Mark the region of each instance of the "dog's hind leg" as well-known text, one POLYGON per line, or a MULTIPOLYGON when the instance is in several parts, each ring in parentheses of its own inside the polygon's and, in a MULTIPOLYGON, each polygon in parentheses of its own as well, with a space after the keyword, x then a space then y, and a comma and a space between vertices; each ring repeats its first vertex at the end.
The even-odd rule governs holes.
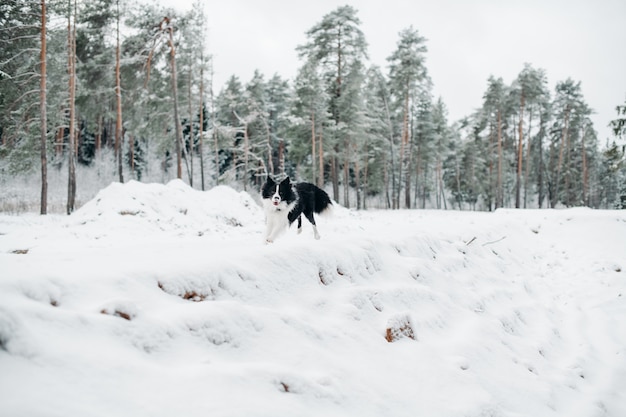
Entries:
POLYGON ((302 231, 302 221, 301 216, 298 216, 297 220, 298 224, 297 228, 297 232, 299 235, 302 231))
POLYGON ((315 239, 318 240, 320 239, 320 236, 317 229, 314 217, 312 210, 311 212, 304 212, 305 215, 312 225, 315 239))

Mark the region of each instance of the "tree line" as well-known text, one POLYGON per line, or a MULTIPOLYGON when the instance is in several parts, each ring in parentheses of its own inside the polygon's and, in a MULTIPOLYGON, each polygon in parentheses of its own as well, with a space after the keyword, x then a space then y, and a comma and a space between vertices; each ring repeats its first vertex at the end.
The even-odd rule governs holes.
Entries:
POLYGON ((131 4, 125 0, 6 0, 0 7, 0 177, 6 184, 15 176, 41 172, 41 214, 47 213, 47 172, 68 173, 67 213, 74 211, 77 181, 76 166, 85 167, 112 181, 182 179, 200 190, 221 183, 233 184, 246 190, 258 188, 268 174, 306 180, 328 189, 333 199, 349 208, 443 208, 493 210, 502 207, 532 208, 568 206, 611 208, 626 207, 626 170, 623 147, 618 144, 625 135, 626 104, 617 107, 613 142, 600 143, 590 117, 593 111, 585 101, 580 82, 570 79, 557 82, 554 91, 549 90, 546 72, 527 63, 511 83, 493 75, 487 80, 480 108, 459 121, 449 122, 444 100, 435 97, 427 63, 427 41, 413 26, 400 31, 395 49, 389 53, 386 70, 368 63, 367 42, 354 6, 337 7, 305 32, 307 41, 296 49, 301 65, 293 81, 256 72, 247 83, 232 75, 216 95, 212 91, 212 58, 206 48, 205 10, 198 0, 186 14, 154 4, 131 4))

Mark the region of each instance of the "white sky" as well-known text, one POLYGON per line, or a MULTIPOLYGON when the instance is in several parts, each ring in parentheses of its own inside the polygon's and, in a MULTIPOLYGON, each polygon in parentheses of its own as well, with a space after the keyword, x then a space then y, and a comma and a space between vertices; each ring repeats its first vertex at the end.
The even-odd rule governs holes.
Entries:
MULTIPOLYGON (((469 114, 480 107, 489 76, 502 77, 507 84, 511 83, 523 68, 525 61, 546 71, 551 92, 557 82, 570 78, 582 82, 582 90, 587 103, 596 111, 593 120, 601 142, 612 136, 607 124, 616 117, 615 106, 626 101, 626 0, 552 0, 548 1, 536 0, 439 0, 435 1, 413 0, 318 0, 305 2, 290 0, 226 0, 206 2, 209 32, 209 51, 214 57, 214 87, 217 93, 232 74, 237 75, 243 83, 250 81, 255 69, 259 69, 267 79, 276 73, 292 81, 300 64, 295 48, 305 42, 305 32, 339 6, 350 4, 358 10, 362 30, 368 43, 371 63, 379 65, 386 73, 387 57, 395 50, 399 31, 412 25, 427 39, 427 66, 433 82, 435 96, 441 96, 448 107, 451 122, 469 114)), ((184 4, 193 0, 161 0, 167 4, 184 4)))

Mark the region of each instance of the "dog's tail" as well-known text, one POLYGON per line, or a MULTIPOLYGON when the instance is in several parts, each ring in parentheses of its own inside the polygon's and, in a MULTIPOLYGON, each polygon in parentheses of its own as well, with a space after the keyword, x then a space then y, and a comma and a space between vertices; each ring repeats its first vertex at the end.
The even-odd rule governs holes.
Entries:
POLYGON ((329 214, 332 210, 333 205, 331 200, 328 194, 323 190, 316 186, 315 186, 314 190, 315 204, 315 213, 322 214, 329 214))

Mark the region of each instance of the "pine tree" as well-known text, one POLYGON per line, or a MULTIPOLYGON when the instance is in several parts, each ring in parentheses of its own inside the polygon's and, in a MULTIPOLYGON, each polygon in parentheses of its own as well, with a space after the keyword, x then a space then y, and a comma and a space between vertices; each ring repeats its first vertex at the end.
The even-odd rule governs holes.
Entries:
MULTIPOLYGON (((273 175, 277 169, 280 174, 285 174, 285 148, 290 145, 287 132, 290 130, 290 124, 288 116, 290 105, 290 99, 292 92, 288 81, 276 74, 266 83, 267 108, 266 106, 267 116, 266 127, 268 132, 267 139, 268 161, 269 170, 273 175)), ((310 181, 315 180, 314 175, 310 181)))
POLYGON ((116 28, 115 81, 116 109, 115 149, 116 149, 118 164, 118 174, 120 183, 124 183, 123 172, 122 156, 123 152, 123 138, 122 115, 122 99, 121 76, 121 55, 120 32, 120 9, 119 0, 116 0, 116 28))
MULTIPOLYGON (((410 161, 411 137, 410 120, 411 108, 420 90, 430 90, 430 84, 425 64, 425 54, 427 50, 425 45, 426 39, 419 35, 418 31, 411 27, 400 32, 396 50, 387 58, 390 65, 390 72, 389 76, 392 92, 395 98, 397 108, 401 109, 401 115, 400 167, 402 171, 399 177, 404 179, 405 191, 405 205, 408 209, 411 205, 411 166, 410 161)), ((395 194, 398 199, 395 205, 398 209, 400 191, 395 194)))
POLYGON ((158 168, 166 179, 171 178, 170 171, 175 144, 170 134, 176 130, 172 125, 172 89, 169 59, 170 51, 161 32, 155 31, 155 24, 166 15, 171 15, 172 11, 155 5, 142 5, 142 7, 129 8, 125 23, 128 30, 122 43, 121 78, 124 84, 124 91, 122 105, 126 110, 124 114, 124 128, 134 139, 134 146, 142 149, 146 160, 158 162, 158 168))
MULTIPOLYGON (((351 6, 342 6, 323 17, 321 21, 306 32, 308 42, 296 48, 300 57, 305 59, 312 67, 319 71, 320 77, 323 81, 325 90, 328 95, 328 111, 334 124, 328 128, 328 132, 324 136, 326 142, 331 142, 331 178, 333 185, 333 195, 335 200, 339 200, 339 171, 341 162, 344 174, 344 188, 350 186, 346 182, 345 174, 349 164, 349 153, 343 152, 343 161, 339 160, 341 146, 345 150, 352 148, 352 144, 345 141, 351 141, 351 133, 345 129, 354 122, 348 119, 348 108, 354 104, 343 98, 345 92, 356 87, 362 78, 363 61, 367 58, 367 45, 363 33, 359 27, 360 21, 357 15, 357 10, 351 6)), ((344 192, 344 205, 349 206, 347 199, 347 192, 344 192)))
POLYGON ((47 214, 48 180, 47 179, 47 102, 46 95, 47 91, 46 48, 46 23, 47 17, 46 4, 45 0, 41 0, 41 20, 40 71, 40 133, 41 137, 40 146, 41 168, 41 180, 40 214, 44 215, 47 214))
POLYGON ((556 94, 552 106, 555 119, 552 131, 551 156, 550 154, 551 169, 550 176, 551 180, 550 199, 551 207, 555 207, 559 201, 568 206, 580 204, 580 200, 576 195, 575 172, 581 170, 578 162, 581 156, 579 146, 581 140, 579 126, 587 119, 591 111, 585 103, 582 97, 580 82, 575 82, 571 78, 556 84, 556 94))
POLYGON ((226 85, 220 92, 216 98, 216 111, 217 115, 216 124, 216 140, 214 148, 216 163, 217 167, 216 172, 216 183, 219 183, 220 176, 230 171, 234 174, 235 179, 238 179, 237 166, 238 162, 241 157, 239 149, 243 140, 243 132, 240 126, 240 121, 237 115, 245 115, 245 104, 243 96, 243 85, 237 76, 231 76, 227 81, 226 85))
POLYGON ((616 106, 617 118, 611 121, 610 125, 617 140, 622 140, 621 150, 615 141, 614 141, 610 152, 607 150, 615 159, 609 164, 609 174, 615 178, 616 186, 615 186, 618 195, 615 200, 614 206, 621 209, 626 209, 626 146, 623 141, 626 137, 626 102, 622 105, 616 106))
POLYGON ((503 207, 504 196, 503 183, 503 151, 502 147, 503 135, 503 121, 505 118, 505 103, 506 87, 502 79, 490 76, 488 80, 488 87, 483 97, 484 101, 483 106, 483 114, 486 118, 488 129, 489 145, 488 150, 490 157, 488 162, 489 166, 489 184, 486 197, 490 211, 494 202, 494 208, 503 207), (494 170, 495 172, 495 187, 494 184, 494 170))
POLYGON ((364 132, 362 137, 357 139, 358 146, 356 156, 360 159, 359 163, 362 167, 362 178, 360 182, 362 189, 362 203, 357 199, 357 208, 366 209, 368 196, 382 195, 387 188, 387 176, 389 160, 389 144, 392 138, 390 121, 385 110, 390 98, 386 79, 379 68, 374 66, 367 70, 364 91, 364 132))
POLYGON ((618 138, 622 139, 626 138, 626 99, 623 105, 616 105, 617 118, 611 121, 610 124, 613 130, 613 134, 618 138))
POLYGON ((41 68, 41 4, 37 2, 12 1, 2 5, 0 16, 0 84, 0 170, 11 175, 30 172, 42 164, 36 160, 40 153, 33 150, 40 147, 41 141, 41 115, 36 112, 41 104, 39 77, 33 77, 32 74, 40 74, 41 68))
POLYGON ((449 130, 447 120, 447 110, 441 97, 433 107, 432 116, 434 146, 436 158, 435 181, 436 198, 437 208, 447 208, 444 183, 444 172, 446 169, 444 162, 449 159, 451 152, 451 146, 457 145, 451 139, 452 136, 449 130))
MULTIPOLYGON (((291 113, 295 122, 290 131, 292 138, 290 149, 290 156, 301 171, 311 177, 311 182, 316 182, 319 187, 324 186, 326 172, 324 158, 325 149, 324 132, 331 119, 328 109, 329 98, 324 89, 322 80, 313 63, 307 62, 300 68, 294 81, 294 97, 291 109, 291 113)), ((285 154, 279 151, 280 156, 285 154)))
MULTIPOLYGON (((518 101, 519 105, 518 124, 518 129, 517 133, 518 139, 516 169, 515 196, 515 207, 518 208, 522 207, 522 177, 524 157, 524 139, 526 138, 527 147, 525 185, 524 189, 526 190, 528 186, 528 179, 530 168, 530 160, 531 144, 530 137, 532 133, 532 126, 534 109, 539 107, 541 100, 546 97, 546 83, 544 71, 535 69, 529 64, 525 64, 524 68, 513 83, 512 92, 518 101), (527 123, 526 136, 524 133, 524 124, 527 116, 527 123)), ((524 208, 526 204, 526 198, 524 198, 524 208)))
POLYGON ((90 164, 94 157, 100 157, 105 126, 110 120, 115 126, 117 115, 116 107, 117 103, 117 24, 121 18, 119 0, 95 0, 81 5, 80 14, 76 34, 76 80, 77 85, 75 102, 77 112, 80 116, 80 122, 84 127, 84 133, 78 137, 79 162, 90 164))
POLYGON ((68 215, 74 211, 76 200, 76 124, 75 104, 76 84, 76 29, 77 7, 76 0, 75 0, 72 6, 72 0, 68 0, 67 20, 68 24, 67 28, 68 32, 68 50, 67 54, 68 58, 69 90, 69 105, 68 153, 68 193, 66 211, 68 215))

